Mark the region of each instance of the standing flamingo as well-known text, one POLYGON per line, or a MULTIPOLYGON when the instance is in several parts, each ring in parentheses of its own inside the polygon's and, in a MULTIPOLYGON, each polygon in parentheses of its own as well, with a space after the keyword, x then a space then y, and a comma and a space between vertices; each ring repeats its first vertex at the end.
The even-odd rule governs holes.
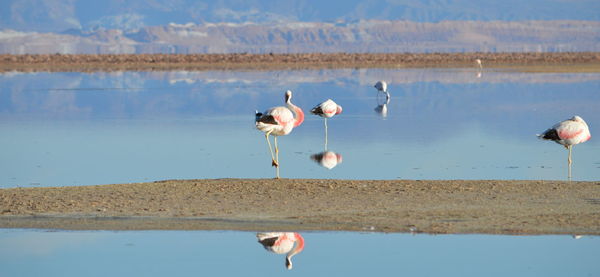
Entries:
POLYGON ((272 166, 276 166, 276 178, 279 179, 279 164, 278 155, 279 151, 277 143, 277 137, 280 136, 289 134, 293 129, 295 127, 299 126, 304 120, 304 113, 300 108, 291 103, 292 93, 289 89, 285 94, 285 102, 288 107, 280 106, 271 108, 263 113, 256 112, 255 118, 255 125, 257 129, 265 133, 265 137, 267 141, 272 158, 272 166), (274 136, 275 152, 274 156, 269 138, 269 134, 274 136))
POLYGON ((341 113, 342 111, 342 107, 330 99, 327 99, 327 100, 319 104, 313 108, 310 112, 313 114, 320 116, 324 118, 325 130, 325 150, 327 150, 327 128, 328 130, 327 123, 327 118, 330 118, 341 113))
POLYGON ((475 61, 478 65, 480 70, 483 69, 482 64, 482 60, 480 59, 476 59, 475 61))
POLYGON ((591 138, 591 135, 587 124, 580 116, 573 116, 572 118, 565 120, 554 125, 552 128, 548 129, 538 136, 540 139, 551 140, 563 146, 569 150, 568 159, 568 164, 569 168, 568 173, 568 178, 571 179, 571 171, 572 157, 571 159, 572 146, 585 142, 591 138))
POLYGON ((387 93, 387 83, 384 81, 379 81, 373 86, 380 92, 387 93))
POLYGON ((303 251, 304 247, 304 239, 299 233, 293 232, 269 232, 267 233, 257 233, 258 242, 262 244, 265 249, 271 252, 278 254, 286 254, 286 260, 285 264, 287 269, 292 270, 292 263, 291 258, 295 255, 303 251))

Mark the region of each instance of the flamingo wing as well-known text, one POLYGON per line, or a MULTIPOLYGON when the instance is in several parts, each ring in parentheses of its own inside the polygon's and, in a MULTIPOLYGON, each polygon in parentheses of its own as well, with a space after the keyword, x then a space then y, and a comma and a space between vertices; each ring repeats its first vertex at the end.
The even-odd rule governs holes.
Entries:
POLYGON ((313 114, 318 115, 323 115, 324 113, 324 112, 321 105, 318 105, 312 109, 311 110, 310 112, 313 114))
POLYGON ((584 125, 579 122, 571 120, 566 120, 562 122, 561 122, 553 127, 553 128, 557 133, 559 138, 564 140, 569 139, 573 139, 575 138, 584 132, 584 125))
POLYGON ((266 114, 258 113, 256 118, 256 122, 261 122, 261 123, 277 125, 278 123, 272 115, 266 114))
POLYGON ((292 112, 286 107, 276 107, 271 109, 265 114, 272 116, 275 121, 276 121, 278 125, 286 125, 294 121, 294 116, 292 112))

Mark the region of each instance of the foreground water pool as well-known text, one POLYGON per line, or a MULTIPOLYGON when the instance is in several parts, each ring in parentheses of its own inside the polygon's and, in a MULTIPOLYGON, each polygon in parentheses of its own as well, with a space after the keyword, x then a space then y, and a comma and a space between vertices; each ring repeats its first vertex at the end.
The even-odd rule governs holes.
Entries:
POLYGON ((281 176, 285 178, 393 179, 502 179, 565 180, 567 176, 567 151, 555 143, 537 140, 536 135, 555 123, 577 114, 587 120, 592 133, 592 140, 574 147, 573 180, 600 180, 600 144, 594 133, 600 125, 600 73, 528 73, 463 69, 348 69, 344 70, 242 71, 69 73, 0 73, 0 187, 85 185, 199 178, 270 178, 276 175, 263 134, 254 128, 254 112, 283 104, 285 89, 294 91, 293 102, 307 112, 305 122, 289 135, 279 139, 280 148, 281 176), (328 145, 325 144, 323 119, 307 113, 311 107, 329 98, 343 106, 343 113, 329 120, 328 145), (388 80, 391 97, 389 102, 372 87, 377 80, 388 80))
POLYGON ((285 264, 285 256, 269 252, 257 241, 256 233, 231 231, 53 231, 18 229, 0 229, 0 266, 3 276, 248 276, 273 276, 285 273, 294 276, 362 276, 373 275, 444 276, 596 276, 600 273, 599 254, 600 242, 599 237, 543 236, 457 235, 426 235, 338 232, 300 232, 305 242, 304 250, 293 257, 293 268, 288 273, 285 264))

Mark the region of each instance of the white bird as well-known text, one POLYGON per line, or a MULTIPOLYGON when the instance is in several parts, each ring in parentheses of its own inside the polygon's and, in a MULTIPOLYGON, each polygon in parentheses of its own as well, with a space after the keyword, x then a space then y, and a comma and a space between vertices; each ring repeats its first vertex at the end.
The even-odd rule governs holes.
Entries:
POLYGON ((257 233, 258 242, 261 243, 266 250, 278 254, 286 254, 286 260, 285 264, 287 269, 292 269, 292 263, 291 258, 295 255, 303 251, 304 247, 304 239, 299 233, 293 232, 268 232, 266 233, 257 233))
POLYGON ((481 59, 477 59, 475 60, 478 65, 481 71, 482 67, 482 60, 481 59))
POLYGON ((387 83, 384 81, 379 81, 373 86, 380 92, 388 93, 387 92, 387 83))
POLYGON ((327 99, 327 100, 319 104, 309 111, 313 114, 320 116, 324 118, 325 132, 325 149, 327 149, 327 131, 328 133, 327 119, 339 114, 342 113, 342 106, 339 105, 332 100, 331 99, 327 99))
POLYGON ((300 108, 291 103, 292 93, 289 89, 285 94, 285 99, 286 107, 280 106, 271 108, 263 113, 256 112, 255 117, 255 125, 257 129, 265 133, 265 137, 267 141, 272 158, 272 166, 276 166, 276 178, 279 178, 279 164, 278 155, 279 151, 277 143, 277 137, 289 134, 293 129, 295 127, 299 126, 304 120, 304 113, 300 108), (274 136, 275 152, 274 156, 269 138, 269 134, 274 136))
POLYGON ((537 135, 540 139, 551 140, 566 147, 569 152, 568 156, 569 174, 569 180, 571 177, 571 171, 572 157, 571 159, 572 146, 588 141, 591 137, 588 125, 580 116, 573 116, 572 118, 565 120, 554 125, 552 128, 548 129, 541 134, 537 135))

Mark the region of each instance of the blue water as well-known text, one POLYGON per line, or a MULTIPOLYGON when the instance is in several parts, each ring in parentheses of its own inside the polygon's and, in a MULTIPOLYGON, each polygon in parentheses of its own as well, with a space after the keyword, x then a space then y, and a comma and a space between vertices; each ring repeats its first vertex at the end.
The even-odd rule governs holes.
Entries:
POLYGON ((238 276, 273 276, 285 274, 292 276, 363 276, 374 275, 439 276, 598 276, 600 272, 600 238, 585 236, 577 240, 570 236, 433 235, 333 232, 300 232, 305 240, 305 250, 293 257, 293 269, 289 271, 284 267, 284 256, 268 252, 258 243, 254 233, 226 231, 132 231, 122 232, 100 231, 78 231, 0 230, 0 266, 3 276, 238 276))
POLYGON ((600 73, 526 73, 488 70, 479 77, 474 69, 349 69, 339 70, 153 72, 77 73, 5 73, 0 75, 0 187, 67 186, 198 178, 270 178, 276 175, 263 134, 254 128, 254 112, 283 104, 283 92, 288 89, 294 92, 293 102, 307 112, 306 121, 289 135, 279 139, 280 149, 281 176, 285 178, 401 179, 567 179, 567 151, 555 143, 539 140, 534 136, 557 122, 578 114, 590 124, 592 140, 573 148, 573 180, 600 180, 600 146, 595 131, 600 121, 600 73), (344 108, 343 113, 329 120, 328 149, 344 158, 329 169, 312 160, 311 156, 325 151, 323 120, 307 113, 313 106, 330 97, 344 108), (388 80, 391 97, 385 116, 377 112, 386 101, 372 86, 378 80, 388 80))

